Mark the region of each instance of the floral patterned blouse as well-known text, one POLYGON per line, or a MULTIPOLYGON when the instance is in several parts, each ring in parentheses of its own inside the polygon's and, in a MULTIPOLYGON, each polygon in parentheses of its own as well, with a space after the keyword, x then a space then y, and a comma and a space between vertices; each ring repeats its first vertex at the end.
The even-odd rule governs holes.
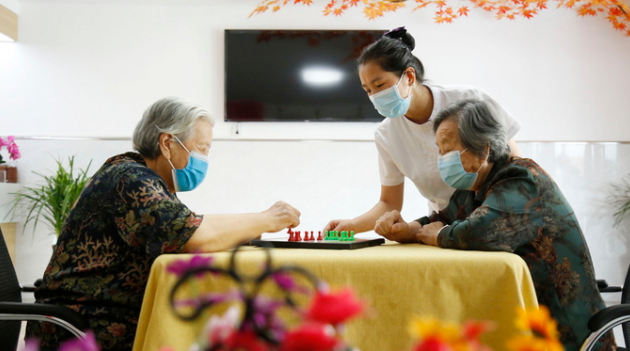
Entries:
MULTIPOLYGON (((103 350, 131 350, 133 343, 142 301, 151 266, 156 257, 163 253, 179 252, 202 222, 203 217, 195 214, 170 193, 166 184, 158 174, 147 166, 140 154, 130 152, 110 158, 91 179, 75 204, 65 224, 42 281, 35 294, 37 302, 58 304, 70 307, 86 317, 93 332, 103 350)), ((42 347, 57 347, 59 340, 68 336, 67 332, 52 324, 30 322, 26 334, 42 340, 42 347)))
MULTIPOLYGON (((593 266, 589 251, 576 217, 571 207, 552 178, 533 160, 514 157, 510 159, 506 158, 494 165, 483 186, 478 192, 459 190, 454 193, 447 207, 438 213, 418 219, 421 224, 438 221, 451 225, 441 230, 438 239, 439 247, 456 249, 512 252, 522 257, 528 266, 534 283, 539 304, 547 306, 558 323, 561 339, 566 351, 577 351, 589 334, 587 322, 590 317, 605 306, 597 288, 593 266)), ((611 350, 614 342, 611 332, 602 340, 599 350, 611 350)))

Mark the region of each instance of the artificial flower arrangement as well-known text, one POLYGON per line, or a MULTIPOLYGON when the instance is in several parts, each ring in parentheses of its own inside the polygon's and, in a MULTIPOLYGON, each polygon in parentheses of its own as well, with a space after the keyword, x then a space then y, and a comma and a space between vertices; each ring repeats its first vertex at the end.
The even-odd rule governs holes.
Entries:
POLYGON ((4 159, 1 151, 5 147, 9 154, 9 159, 15 161, 21 157, 18 145, 16 144, 14 136, 8 136, 5 140, 0 136, 0 164, 8 163, 4 159))
POLYGON ((272 267, 270 252, 266 250, 267 259, 258 275, 249 276, 238 272, 236 261, 237 248, 232 254, 228 269, 212 266, 212 256, 194 256, 190 259, 175 261, 166 269, 179 277, 170 294, 172 310, 182 320, 192 320, 201 317, 204 311, 225 303, 232 305, 224 314, 211 316, 197 342, 190 350, 201 351, 234 351, 238 350, 261 351, 334 351, 353 349, 343 341, 341 330, 344 323, 362 313, 364 305, 348 287, 334 291, 307 270, 294 266, 272 267), (195 285, 206 274, 229 279, 234 283, 235 288, 224 292, 199 292, 195 285), (271 294, 262 294, 263 290, 271 294))
MULTIPOLYGON (((487 322, 467 322, 461 325, 454 323, 445 322, 432 318, 424 318, 414 317, 410 325, 410 333, 418 339, 411 351, 493 351, 488 347, 482 344, 479 338, 482 334, 492 329, 492 324, 487 322)), ((518 309, 515 324, 517 328, 521 333, 510 338, 507 342, 506 349, 510 351, 564 351, 563 347, 559 340, 559 335, 556 322, 551 316, 548 309, 543 305, 536 309, 518 309)))

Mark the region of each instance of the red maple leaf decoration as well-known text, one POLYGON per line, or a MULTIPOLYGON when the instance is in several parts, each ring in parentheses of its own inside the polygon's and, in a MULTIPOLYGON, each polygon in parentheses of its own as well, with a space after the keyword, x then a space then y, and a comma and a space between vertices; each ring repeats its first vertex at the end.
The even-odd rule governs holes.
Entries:
MULTIPOLYGON (((432 5, 435 6, 435 23, 451 23, 459 17, 468 16, 469 10, 466 6, 458 7, 456 11, 450 3, 456 1, 467 1, 475 7, 494 14, 499 19, 506 18, 512 20, 519 16, 530 19, 536 16, 539 11, 547 9, 550 2, 558 3, 556 7, 570 9, 575 8, 578 16, 595 16, 602 13, 612 25, 614 29, 623 32, 626 36, 630 36, 630 9, 623 0, 413 0, 414 5, 413 11, 432 5)), ((350 8, 363 6, 363 14, 370 20, 382 17, 388 12, 394 12, 406 6, 406 2, 398 0, 329 0, 322 11, 325 16, 331 15, 341 16, 350 8)), ((292 2, 289 0, 262 0, 249 16, 265 13, 270 9, 274 12, 292 2)), ((299 4, 309 6, 313 4, 313 0, 293 0, 292 5, 299 4)))

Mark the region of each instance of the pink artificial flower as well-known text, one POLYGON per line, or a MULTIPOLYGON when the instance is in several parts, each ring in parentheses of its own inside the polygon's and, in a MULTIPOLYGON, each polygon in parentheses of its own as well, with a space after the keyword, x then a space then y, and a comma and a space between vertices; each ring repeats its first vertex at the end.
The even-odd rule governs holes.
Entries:
POLYGON ((9 144, 8 149, 10 156, 11 159, 16 160, 20 158, 21 156, 17 144, 14 143, 10 145, 9 144))
POLYGON ((92 332, 87 332, 85 339, 73 339, 65 342, 60 346, 59 351, 98 351, 101 349, 98 345, 92 332))
POLYGON ((301 326, 294 330, 288 332, 280 346, 280 351, 330 351, 335 349, 339 342, 333 336, 326 332, 326 326, 321 324, 309 323, 301 326))
POLYGON ((232 290, 225 293, 212 293, 212 292, 200 294, 199 296, 195 296, 191 298, 183 298, 176 301, 175 304, 176 307, 196 307, 201 305, 222 303, 229 301, 233 301, 241 299, 242 295, 238 289, 232 290))
POLYGON ((291 275, 285 272, 273 273, 272 277, 275 283, 281 288, 288 291, 293 292, 293 291, 302 293, 306 293, 307 289, 302 286, 298 285, 295 281, 291 276, 291 275))
MULTIPOLYGON (((235 332, 240 320, 241 313, 238 306, 232 306, 221 316, 213 315, 209 320, 204 328, 204 332, 207 337, 207 341, 210 346, 221 344, 232 334, 235 332)), ((210 347, 206 348, 210 350, 210 347)))
MULTIPOLYGON (((175 261, 169 264, 167 268, 167 271, 176 275, 179 277, 183 276, 187 272, 199 268, 205 267, 209 267, 213 260, 213 256, 204 256, 194 255, 190 260, 183 260, 185 259, 175 261)), ((200 273, 196 277, 202 276, 204 274, 200 273)))
MULTIPOLYGON (((39 351, 40 346, 38 341, 36 339, 30 338, 25 340, 23 351, 39 351)), ((0 140, 0 145, 1 143, 1 138, 0 140)))
POLYGON ((353 317, 358 315, 363 311, 364 307, 362 302, 358 300, 351 289, 345 288, 336 293, 332 292, 326 292, 318 291, 312 301, 310 306, 307 311, 307 316, 310 320, 324 323, 335 324, 341 323, 353 317))
MULTIPOLYGON (((15 144, 15 139, 13 136, 9 136, 5 139, 0 138, 0 150, 4 147, 6 147, 9 153, 9 155, 10 159, 15 160, 19 159, 21 156, 19 149, 16 143, 15 144)), ((0 161, 2 161, 2 157, 0 155, 0 161)))

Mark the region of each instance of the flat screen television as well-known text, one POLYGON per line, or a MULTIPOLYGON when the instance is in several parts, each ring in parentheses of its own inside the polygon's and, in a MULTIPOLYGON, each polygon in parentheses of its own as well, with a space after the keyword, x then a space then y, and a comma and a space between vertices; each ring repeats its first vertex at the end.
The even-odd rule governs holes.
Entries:
POLYGON ((225 30, 225 120, 240 122, 246 121, 329 122, 333 121, 350 122, 379 122, 383 119, 373 107, 358 78, 356 61, 363 48, 379 38, 386 30, 225 30))

